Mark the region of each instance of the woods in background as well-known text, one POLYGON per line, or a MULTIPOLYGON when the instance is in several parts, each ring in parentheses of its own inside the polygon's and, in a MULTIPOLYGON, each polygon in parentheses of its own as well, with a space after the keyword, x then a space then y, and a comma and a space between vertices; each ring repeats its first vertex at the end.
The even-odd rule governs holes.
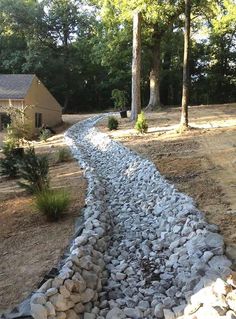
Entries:
MULTIPOLYGON (((112 105, 111 94, 113 89, 125 90, 131 98, 132 29, 132 12, 137 9, 142 13, 142 43, 141 76, 142 106, 149 106, 153 108, 165 105, 180 105, 182 92, 184 5, 183 1, 166 0, 162 1, 138 1, 127 1, 95 0, 86 3, 74 0, 0 0, 0 73, 36 73, 58 100, 67 112, 76 112, 102 109, 112 105)), ((205 104, 235 102, 236 82, 236 7, 235 0, 218 1, 192 0, 191 29, 190 82, 190 104, 205 104)))

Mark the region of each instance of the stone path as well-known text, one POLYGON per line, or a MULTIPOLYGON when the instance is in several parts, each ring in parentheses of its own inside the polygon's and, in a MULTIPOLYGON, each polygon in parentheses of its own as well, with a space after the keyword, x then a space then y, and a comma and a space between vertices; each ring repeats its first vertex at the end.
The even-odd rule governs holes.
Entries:
MULTIPOLYGON (((99 294, 99 316, 106 318, 174 318, 183 314, 188 302, 193 301, 193 309, 203 308, 204 302, 196 293, 210 296, 209 292, 215 290, 211 287, 207 290, 200 290, 216 281, 224 286, 219 278, 229 276, 231 263, 223 254, 223 241, 216 226, 207 224, 202 214, 195 208, 193 200, 187 196, 180 193, 161 176, 152 163, 132 152, 120 144, 111 140, 104 134, 97 131, 93 126, 99 118, 96 118, 77 125, 72 129, 79 153, 74 150, 83 167, 92 167, 104 185, 105 193, 102 200, 106 203, 105 209, 109 213, 111 222, 110 234, 110 243, 105 254, 106 270, 104 274, 107 280, 102 290, 99 294)), ((216 312, 215 305, 211 303, 209 311, 217 318, 221 315, 225 315, 229 307, 221 301, 220 305, 225 311, 216 312)))
POLYGON ((222 237, 217 233, 217 227, 206 222, 202 213, 197 210, 192 199, 178 191, 162 177, 151 162, 130 151, 119 143, 110 140, 108 136, 97 131, 93 126, 103 116, 99 116, 77 124, 67 131, 66 140, 75 156, 85 171, 85 175, 88 180, 88 190, 84 212, 84 224, 71 246, 69 255, 65 259, 58 275, 53 279, 48 280, 30 299, 31 313, 35 319, 150 319, 154 318, 175 319, 215 319, 219 318, 230 319, 236 318, 236 283, 234 275, 230 268, 231 263, 224 255, 224 245, 222 237))

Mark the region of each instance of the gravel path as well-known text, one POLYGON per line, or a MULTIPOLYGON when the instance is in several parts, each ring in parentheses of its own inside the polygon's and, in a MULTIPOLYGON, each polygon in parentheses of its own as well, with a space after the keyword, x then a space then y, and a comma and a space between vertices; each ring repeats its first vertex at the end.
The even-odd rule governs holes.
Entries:
POLYGON ((104 256, 106 269, 103 273, 103 287, 99 294, 99 301, 92 313, 97 318, 178 318, 182 315, 184 310, 186 315, 196 312, 200 315, 204 313, 204 318, 208 318, 202 309, 210 308, 211 318, 226 318, 225 314, 229 311, 229 305, 220 300, 220 307, 226 311, 217 311, 217 300, 209 305, 206 300, 219 293, 221 297, 225 295, 217 291, 218 287, 228 285, 220 279, 229 275, 231 262, 223 255, 224 249, 223 239, 217 232, 217 226, 207 224, 202 213, 197 210, 192 199, 184 194, 180 193, 160 175, 153 163, 132 152, 120 144, 109 139, 107 135, 97 131, 93 126, 102 117, 95 117, 73 127, 70 132, 75 142, 74 149, 74 154, 79 160, 82 167, 91 169, 95 172, 105 191, 102 200, 105 204, 104 208, 110 217, 110 226, 107 230, 109 238, 109 245, 104 256))

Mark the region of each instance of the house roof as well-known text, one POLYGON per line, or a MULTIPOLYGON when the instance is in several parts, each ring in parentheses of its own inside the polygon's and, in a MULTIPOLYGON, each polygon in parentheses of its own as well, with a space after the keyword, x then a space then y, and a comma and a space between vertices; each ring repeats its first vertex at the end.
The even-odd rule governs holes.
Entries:
POLYGON ((1 100, 6 99, 24 99, 35 75, 33 74, 0 74, 0 98, 1 100))

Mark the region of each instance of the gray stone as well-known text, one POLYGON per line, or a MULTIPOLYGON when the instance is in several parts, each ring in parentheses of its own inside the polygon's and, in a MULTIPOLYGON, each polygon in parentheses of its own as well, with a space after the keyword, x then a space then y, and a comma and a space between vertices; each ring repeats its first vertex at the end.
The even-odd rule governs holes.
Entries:
POLYGON ((98 281, 98 277, 96 273, 90 271, 84 270, 83 269, 82 275, 86 283, 86 286, 91 289, 96 290, 97 285, 98 281))
POLYGON ((140 318, 142 315, 139 309, 137 307, 136 309, 132 308, 124 308, 124 311, 125 315, 133 319, 140 319, 140 318))
POLYGON ((95 319, 96 318, 96 314, 92 313, 84 313, 84 319, 95 319))
POLYGON ((143 311, 147 310, 150 306, 148 301, 140 301, 138 305, 138 308, 142 311, 143 311))
POLYGON ((108 313, 107 312, 106 319, 125 319, 126 317, 124 313, 121 309, 117 308, 115 308, 111 309, 108 313))
POLYGON ((157 318, 163 318, 164 314, 163 311, 164 307, 162 303, 161 305, 160 303, 156 305, 154 309, 154 316, 157 318))

